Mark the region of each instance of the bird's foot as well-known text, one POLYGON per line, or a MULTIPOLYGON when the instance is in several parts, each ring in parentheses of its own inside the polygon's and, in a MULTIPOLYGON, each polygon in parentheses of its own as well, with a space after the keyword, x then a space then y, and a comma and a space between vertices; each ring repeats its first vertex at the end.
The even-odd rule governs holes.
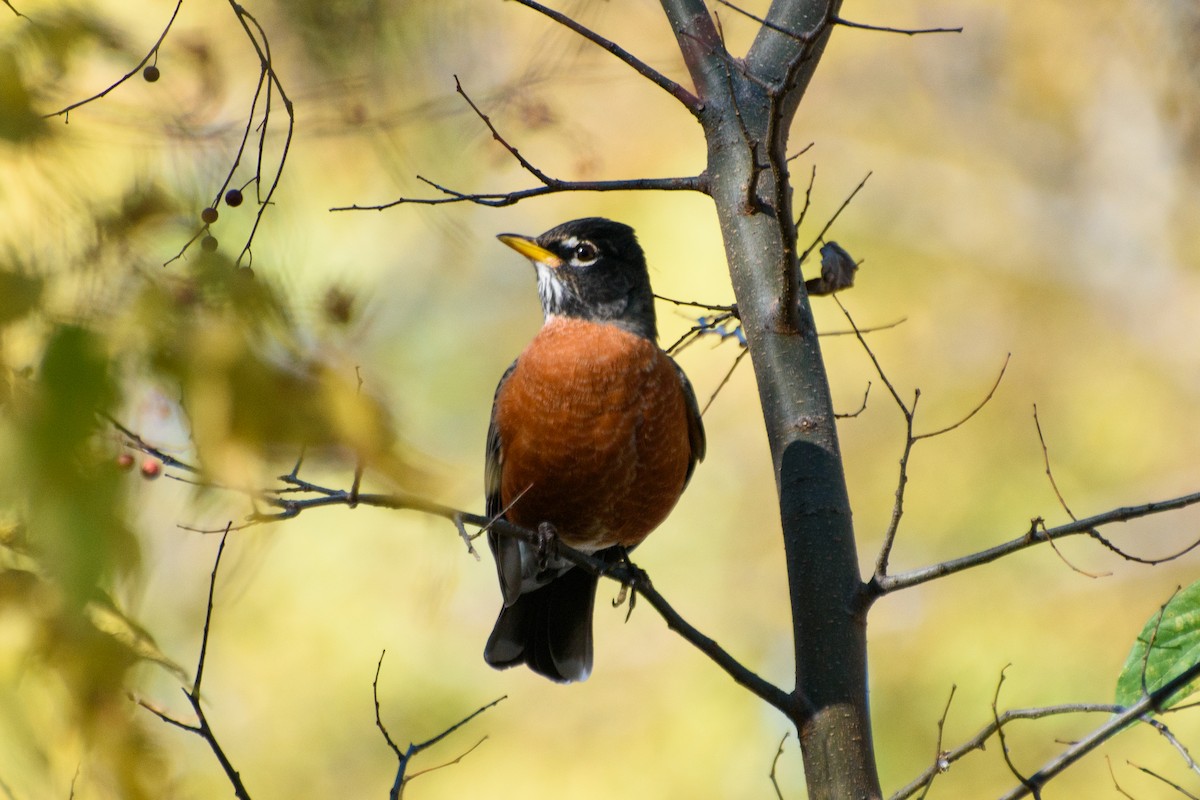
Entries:
POLYGON ((649 576, 629 559, 629 550, 622 546, 615 547, 617 558, 613 563, 609 564, 606 572, 612 571, 613 567, 620 567, 624 575, 618 577, 622 581, 620 591, 612 602, 614 608, 620 607, 628 599, 626 622, 630 617, 636 604, 637 586, 642 581, 649 583, 649 576))
POLYGON ((537 528, 537 537, 534 543, 537 567, 540 573, 548 568, 551 557, 556 556, 559 537, 556 528, 548 522, 541 522, 537 528))

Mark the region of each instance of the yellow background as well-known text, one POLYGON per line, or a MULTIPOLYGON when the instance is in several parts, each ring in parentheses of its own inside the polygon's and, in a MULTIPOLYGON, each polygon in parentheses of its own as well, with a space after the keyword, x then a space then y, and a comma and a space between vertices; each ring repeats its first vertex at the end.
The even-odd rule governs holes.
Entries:
MULTIPOLYGON (((1059 488, 1077 516, 1197 491, 1200 477, 1200 111, 1196 10, 1188 4, 858 0, 842 10, 851 20, 907 27, 964 26, 964 33, 913 37, 837 29, 792 131, 794 183, 799 201, 814 163, 818 171, 801 243, 806 245, 868 170, 874 174, 829 234, 863 262, 856 287, 841 297, 862 327, 906 320, 868 341, 904 398, 921 388, 917 432, 945 427, 976 406, 1011 353, 1007 374, 991 402, 967 426, 916 447, 893 567, 903 571, 1020 537, 1034 517, 1066 521, 1046 477, 1031 411, 1036 402, 1059 488)), ((278 192, 253 243, 255 274, 290 300, 311 355, 353 375, 392 412, 422 492, 445 504, 480 512, 483 444, 494 383, 541 322, 531 270, 493 238, 499 232, 536 233, 575 216, 608 215, 637 228, 659 294, 716 303, 732 301, 714 213, 707 198, 680 194, 561 194, 498 210, 464 204, 331 213, 330 207, 436 195, 416 174, 462 191, 505 191, 534 185, 454 92, 454 76, 520 152, 555 178, 588 179, 695 174, 705 166, 701 130, 668 95, 550 21, 511 2, 317 2, 247 3, 270 37, 275 69, 296 106, 296 133, 278 192), (355 296, 350 325, 330 326, 321 307, 331 285, 355 296)), ((669 631, 649 607, 609 610, 614 585, 603 585, 597 602, 595 674, 583 685, 555 686, 524 671, 492 672, 480 655, 499 603, 492 564, 469 558, 450 523, 409 512, 332 508, 231 536, 219 582, 204 686, 205 706, 220 739, 255 798, 384 796, 396 765, 374 724, 370 683, 382 649, 381 716, 398 742, 425 740, 499 695, 507 699, 415 761, 414 771, 451 760, 487 736, 462 762, 416 780, 407 791, 414 798, 774 797, 767 773, 787 723, 669 631)), ((132 81, 61 120, 36 145, 0 144, 0 245, 42 270, 68 272, 55 313, 123 315, 131 273, 162 273, 230 168, 259 72, 255 55, 227 4, 186 1, 158 56, 159 82, 132 81), (129 240, 124 264, 89 265, 88 219, 114 207, 131 187, 154 185, 173 198, 173 223, 129 240)), ((1197 572, 1194 554, 1155 568, 1128 563, 1082 537, 1059 546, 1076 571, 1044 546, 880 601, 869 620, 872 715, 885 795, 907 782, 933 759, 937 721, 955 684, 943 745, 952 747, 986 724, 1000 672, 1009 664, 1000 708, 1111 700, 1117 674, 1142 623, 1197 572)), ((773 481, 748 360, 706 414, 710 450, 676 512, 636 554, 660 590, 686 618, 767 679, 789 686, 791 641, 773 481)), ((177 526, 221 527, 251 510, 241 496, 129 476, 129 507, 143 548, 141 570, 123 577, 113 594, 174 661, 193 669, 216 539, 177 526)), ((32 657, 33 623, 0 612, 0 777, 15 798, 66 797, 75 774, 78 798, 120 796, 105 746, 74 722, 61 680, 32 657)), ((867 410, 839 428, 864 569, 869 572, 892 510, 903 421, 853 336, 823 339, 837 409, 852 412, 872 381, 867 410)), ((121 33, 126 48, 82 47, 62 74, 38 85, 38 109, 48 112, 103 88, 131 68, 162 30, 173 2, 79 5, 121 33)), ((1127 762, 1148 766, 1196 791, 1197 778, 1159 735, 1141 728, 1121 735, 1051 785, 1046 797, 1116 796, 1107 758, 1123 790, 1148 798, 1165 790, 1127 762)), ((206 745, 132 705, 104 725, 144 728, 151 797, 227 797, 231 791, 206 745)), ((680 81, 687 79, 660 8, 649 0, 569 1, 557 6, 680 81)), ((194 457, 171 388, 132 376, 121 419, 168 452, 194 457)), ((1200 513, 1184 510, 1105 530, 1122 547, 1147 558, 1175 552, 1200 536, 1200 513)), ((938 778, 929 797, 994 797, 1016 784, 994 742, 938 778)), ((1008 745, 1025 773, 1104 720, 1104 715, 1013 724, 1008 745)), ((704 403, 733 361, 736 344, 701 341, 679 357, 704 403)), ((136 695, 189 719, 176 677, 145 664, 127 678, 136 695)), ((234 257, 256 209, 251 199, 212 227, 234 257)), ((795 734, 785 743, 778 776, 785 798, 804 796, 795 734)), ((718 7, 731 51, 744 54, 756 25, 718 7)), ((12 333, 3 340, 7 365, 36 364, 36 337, 12 333)), ((667 343, 692 325, 685 312, 661 303, 660 328, 667 343)), ((1187 712, 1165 719, 1182 740, 1196 745, 1200 724, 1187 712)), ((822 331, 848 327, 829 299, 813 302, 822 331)), ((310 479, 348 487, 350 464, 304 472, 310 479)), ((14 43, 30 24, 0 8, 0 37, 14 43)), ((284 118, 273 108, 266 165, 277 163, 284 118)), ((13 0, 31 20, 61 10, 59 3, 13 0)), ((292 455, 283 454, 255 475, 286 473, 292 455)), ((368 474, 367 489, 394 487, 368 474)), ((253 174, 248 154, 236 184, 253 174)))

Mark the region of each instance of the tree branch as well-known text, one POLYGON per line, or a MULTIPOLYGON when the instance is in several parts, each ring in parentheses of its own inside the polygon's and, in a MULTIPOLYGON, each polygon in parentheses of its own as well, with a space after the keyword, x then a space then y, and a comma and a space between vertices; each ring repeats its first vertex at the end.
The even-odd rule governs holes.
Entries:
MULTIPOLYGON (((889 800, 904 800, 927 788, 938 775, 949 770, 951 765, 975 750, 984 750, 987 741, 1003 727, 1014 721, 1046 718, 1052 716, 1081 713, 1120 713, 1124 707, 1108 704, 1091 704, 1075 703, 1033 708, 1008 710, 999 714, 972 737, 962 744, 950 750, 942 752, 939 746, 939 759, 908 784, 890 796, 889 800)), ((942 727, 939 722, 939 742, 942 727)))
POLYGON ((185 723, 146 703, 139 700, 139 704, 164 721, 201 737, 210 747, 234 789, 235 796, 241 800, 250 800, 250 796, 243 783, 238 772, 219 743, 204 712, 201 697, 201 685, 207 656, 215 592, 215 585, 221 560, 231 527, 227 524, 221 537, 210 578, 202 637, 195 677, 191 687, 183 691, 197 718, 197 724, 185 723))
POLYGON ((964 29, 960 26, 956 27, 941 27, 910 29, 874 25, 854 22, 835 16, 832 21, 837 25, 849 28, 871 31, 893 33, 911 36, 926 34, 949 33, 962 33, 964 29))
POLYGON ((632 68, 638 73, 673 96, 695 116, 703 110, 703 104, 694 94, 640 60, 613 42, 601 36, 568 16, 532 0, 514 0, 519 4, 535 10, 567 28, 612 54, 632 68))
POLYGON ((1124 522, 1168 511, 1176 510, 1200 503, 1200 493, 1194 493, 1165 500, 1118 508, 1056 527, 1039 530, 1034 526, 1024 535, 991 548, 955 559, 897 574, 873 578, 867 590, 870 594, 877 596, 919 585, 928 581, 988 563, 1043 542, 1083 533, 1095 536, 1094 528, 1118 522, 1124 522))
POLYGON ((1161 705, 1167 701, 1178 691, 1200 676, 1200 662, 1198 662, 1152 692, 1145 694, 1142 700, 1116 713, 1113 718, 1070 746, 1059 755, 1047 762, 1035 773, 1025 778, 1025 783, 1002 796, 999 800, 1018 800, 1043 786, 1054 777, 1124 729, 1130 724, 1147 714, 1161 712, 1161 705))
MULTIPOLYGON (((141 70, 155 56, 169 32, 180 10, 183 0, 177 0, 176 5, 165 27, 159 37, 146 54, 131 70, 105 89, 91 96, 76 102, 56 111, 42 116, 46 119, 62 115, 69 123, 69 113, 73 110, 106 96, 141 70)), ((5 4, 16 13, 18 17, 24 17, 9 2, 5 0, 5 4)))
POLYGON ((478 716, 507 698, 506 694, 479 708, 432 738, 421 743, 410 743, 403 751, 394 741, 382 720, 380 704, 378 696, 378 684, 385 651, 380 655, 372 685, 372 691, 376 726, 380 731, 389 747, 398 759, 397 771, 389 795, 389 800, 399 800, 407 783, 419 776, 459 762, 486 740, 485 736, 453 760, 412 774, 406 774, 408 766, 412 758, 434 745, 478 716))
POLYGON ((464 193, 444 186, 420 175, 416 177, 446 196, 435 198, 416 198, 402 197, 384 204, 362 206, 356 205, 333 207, 329 211, 373 210, 380 211, 404 204, 437 205, 464 202, 493 207, 504 207, 532 197, 568 192, 651 191, 689 191, 708 192, 708 183, 706 174, 686 177, 589 181, 569 181, 552 177, 524 157, 498 130, 487 115, 481 110, 464 90, 459 79, 455 76, 456 91, 491 132, 493 139, 505 148, 523 169, 543 185, 533 188, 503 193, 464 193))
MULTIPOLYGON (((279 510, 274 513, 253 511, 242 526, 228 525, 221 529, 187 528, 200 533, 224 533, 222 544, 230 531, 294 518, 306 510, 332 506, 367 506, 400 510, 410 510, 441 517, 453 523, 456 531, 461 531, 464 524, 478 528, 480 533, 489 530, 536 545, 544 543, 538 532, 512 524, 504 519, 485 517, 429 501, 414 495, 400 493, 388 494, 360 493, 320 486, 297 476, 300 461, 291 472, 279 477, 280 486, 251 493, 254 500, 279 510)), ((599 559, 558 542, 556 553, 574 565, 596 575, 610 578, 642 595, 667 623, 668 627, 707 656, 737 682, 768 703, 789 716, 801 715, 806 704, 799 692, 787 692, 759 676, 736 659, 715 641, 687 622, 653 586, 648 575, 632 563, 607 564, 599 559)), ((111 422, 128 438, 130 445, 162 459, 166 454, 148 444, 139 436, 110 418, 111 422)), ((200 472, 194 466, 172 459, 173 463, 190 472, 200 472)), ((195 484, 218 489, 229 488, 198 480, 195 484)), ((464 536, 469 552, 474 552, 470 539, 464 536)))

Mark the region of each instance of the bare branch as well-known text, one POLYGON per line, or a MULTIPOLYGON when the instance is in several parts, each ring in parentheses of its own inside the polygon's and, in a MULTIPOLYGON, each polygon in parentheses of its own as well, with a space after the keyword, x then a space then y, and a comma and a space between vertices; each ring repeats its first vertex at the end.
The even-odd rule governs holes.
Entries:
POLYGON ((1199 661, 1154 691, 1144 695, 1140 701, 1117 713, 1107 722, 1073 744, 1056 757, 1047 762, 1035 773, 1027 778, 1026 784, 1015 788, 1003 796, 1000 800, 1016 800, 1029 794, 1031 785, 1035 790, 1124 729, 1131 723, 1150 713, 1160 712, 1163 706, 1174 694, 1200 676, 1200 663, 1199 661))
POLYGON ((210 577, 204 624, 195 677, 191 687, 183 691, 197 718, 195 725, 183 722, 140 700, 136 701, 142 706, 165 722, 197 735, 207 742, 221 766, 232 786, 238 800, 250 800, 250 796, 243 783, 238 772, 219 743, 204 712, 201 696, 201 686, 208 650, 216 582, 222 557, 231 527, 227 525, 219 545, 210 577))
POLYGON ((854 418, 860 415, 866 409, 870 390, 872 383, 868 381, 862 400, 860 407, 856 411, 847 413, 834 413, 835 418, 839 419, 854 418))
POLYGON ((1033 404, 1033 416, 1036 430, 1042 452, 1045 471, 1052 488, 1062 508, 1073 521, 1077 519, 1067 504, 1054 478, 1049 458, 1047 445, 1043 433, 1038 414, 1037 405, 1033 404))
POLYGON ((382 720, 378 691, 378 684, 386 649, 380 655, 372 684, 372 693, 374 706, 376 727, 380 730, 386 742, 398 759, 397 771, 389 795, 390 800, 397 800, 402 796, 405 785, 421 775, 458 763, 467 755, 475 750, 487 737, 482 738, 456 758, 448 762, 410 774, 406 774, 408 766, 412 758, 439 742, 487 710, 499 704, 507 695, 502 696, 484 705, 427 741, 416 743, 411 743, 403 750, 396 744, 382 720))
POLYGON ((869 171, 843 201, 810 244, 797 258, 797 264, 803 264, 809 255, 823 240, 825 235, 845 209, 862 189, 873 173, 873 171, 869 171))
POLYGON ((836 16, 831 20, 834 24, 849 28, 872 31, 893 33, 911 36, 926 34, 949 33, 963 33, 963 27, 941 27, 914 29, 906 29, 883 26, 879 26, 853 22, 836 16))
POLYGON ((985 564, 1048 540, 1084 533, 1094 536, 1093 529, 1117 522, 1124 522, 1156 514, 1179 509, 1200 503, 1200 492, 1160 501, 1115 509, 1059 526, 1040 531, 1033 529, 1017 538, 988 549, 955 559, 893 575, 873 578, 868 591, 878 595, 912 587, 940 577, 985 564))
POLYGON ((844 330, 824 331, 818 332, 818 337, 828 337, 845 336, 872 333, 890 329, 897 327, 907 321, 907 317, 902 317, 894 321, 874 326, 862 327, 856 329, 844 330))
MULTIPOLYGON (((256 162, 255 177, 243 184, 243 188, 253 182, 256 187, 258 207, 250 232, 235 261, 239 266, 248 255, 252 261, 251 247, 263 217, 279 185, 290 150, 295 128, 295 114, 293 105, 273 65, 269 41, 265 31, 254 16, 235 0, 229 0, 230 7, 254 49, 260 63, 260 75, 247 117, 247 123, 230 169, 212 202, 212 209, 217 207, 230 184, 244 154, 252 130, 257 129, 259 133, 256 162), (265 195, 261 193, 265 182, 263 167, 267 136, 270 129, 272 98, 276 93, 282 102, 288 120, 281 150, 265 195), (255 115, 261 99, 264 111, 256 129, 254 123, 255 115)), ((209 241, 210 222, 206 222, 163 266, 180 259, 194 243, 203 236, 202 246, 209 241)))
MULTIPOLYGON (((1045 472, 1060 505, 1072 520, 1077 519, 1066 502, 1058 487, 1053 475, 1049 459, 1048 450, 1039 419, 1036 404, 1033 405, 1033 414, 1038 437, 1042 452, 1045 472)), ((1096 573, 1085 570, 1072 563, 1062 552, 1051 538, 1048 542, 1059 559, 1071 569, 1090 578, 1107 577, 1112 572, 1096 573)), ((1036 526, 1040 526, 1044 531, 1045 525, 1044 520, 1039 517, 1032 522, 1036 526)))
MULTIPOLYGON (((1180 755, 1189 769, 1200 775, 1200 766, 1192 756, 1189 751, 1164 723, 1157 719, 1147 717, 1142 720, 1160 733, 1180 755)), ((1180 711, 1180 707, 1176 706, 1171 709, 1180 711)))
POLYGON ((547 185, 504 193, 463 193, 441 185, 421 176, 416 177, 447 196, 439 198, 418 198, 402 197, 386 203, 375 205, 355 205, 331 207, 330 211, 350 211, 371 210, 380 211, 404 204, 437 205, 465 202, 492 207, 505 207, 533 197, 568 192, 655 191, 693 191, 707 193, 707 179, 701 175, 688 177, 583 181, 569 181, 554 179, 547 185))
POLYGON ((1148 768, 1129 762, 1132 767, 1166 784, 1174 789, 1181 795, 1192 800, 1200 800, 1198 796, 1188 792, 1179 785, 1154 771, 1148 768))
POLYGON ((943 428, 930 432, 915 435, 913 439, 918 440, 932 438, 953 431, 964 424, 972 418, 992 399, 1002 380, 1005 373, 1012 353, 1006 355, 1004 362, 994 383, 982 400, 967 414, 956 422, 943 428))
POLYGON ((603 37, 566 15, 542 5, 534 0, 515 0, 520 4, 539 12, 588 40, 612 54, 632 68, 638 73, 669 93, 695 115, 703 109, 703 104, 694 94, 640 60, 613 42, 603 37))
POLYGON ((711 304, 694 301, 686 301, 668 297, 655 293, 654 298, 679 306, 684 306, 714 311, 728 312, 736 316, 737 308, 736 304, 724 305, 711 304))
POLYGON ((949 762, 943 749, 944 728, 957 687, 953 683, 945 705, 937 724, 937 734, 934 759, 928 781, 924 785, 920 798, 922 800, 926 797, 935 777, 945 771, 949 769, 949 762))
POLYGON ((782 791, 778 783, 776 775, 778 763, 783 753, 785 743, 791 731, 785 733, 781 739, 776 753, 772 761, 769 777, 778 799, 779 800, 784 800, 782 791))
POLYGON ((749 353, 749 349, 743 347, 720 382, 718 384, 701 410, 701 417, 705 414, 723 388, 727 385, 733 374, 741 362, 749 353))
POLYGON ((1099 713, 1110 714, 1119 713, 1124 710, 1121 706, 1106 704, 1063 704, 1051 706, 1023 709, 1015 709, 1004 711, 986 725, 974 736, 959 746, 940 754, 941 758, 924 771, 914 780, 891 796, 888 800, 907 800, 925 787, 940 773, 946 772, 952 764, 976 750, 984 750, 988 740, 995 735, 999 727, 1005 726, 1016 720, 1029 720, 1069 714, 1086 713, 1099 713))
MULTIPOLYGON (((155 57, 172 26, 182 5, 183 0, 177 0, 176 5, 165 27, 159 37, 146 54, 131 70, 105 89, 89 97, 71 104, 57 111, 47 114, 43 118, 50 118, 61 115, 65 117, 65 121, 69 122, 69 113, 73 110, 106 96, 144 68, 150 60, 155 57)), ((9 2, 5 0, 5 4, 16 13, 18 17, 25 16, 18 12, 9 2)))
POLYGON ((131 430, 106 413, 101 413, 102 417, 128 439, 128 445, 157 459, 165 466, 179 469, 195 474, 199 474, 200 470, 196 467, 180 460, 156 447, 149 444, 142 437, 131 430))
POLYGON ((1000 718, 998 708, 998 700, 1002 686, 1005 680, 1007 667, 1012 665, 1006 665, 1001 671, 992 702, 991 707, 996 733, 1000 743, 1003 758, 1010 772, 1019 780, 1023 787, 1027 788, 1040 800, 1040 792, 1037 786, 1033 785, 1017 768, 1011 759, 1003 727, 1000 723, 1000 718))
POLYGON ((771 30, 775 31, 806 45, 814 41, 819 34, 823 26, 812 31, 800 32, 791 31, 764 18, 756 15, 726 0, 717 0, 717 2, 771 30))
POLYGON ((815 163, 811 167, 810 177, 805 192, 803 205, 795 224, 797 229, 801 227, 811 204, 811 197, 815 182, 817 167, 815 163))
MULTIPOLYGON (((513 524, 505 520, 469 513, 404 493, 386 494, 360 493, 353 499, 349 491, 321 486, 300 478, 294 472, 279 477, 282 486, 254 493, 255 499, 280 510, 274 513, 252 512, 242 528, 294 518, 304 511, 321 507, 358 505, 399 510, 410 510, 441 517, 453 523, 457 532, 467 525, 516 538, 531 544, 538 544, 541 540, 537 532, 513 524)), ((648 576, 632 563, 612 565, 560 542, 557 546, 557 555, 588 572, 613 579, 644 596, 671 629, 706 655, 740 684, 791 718, 803 713, 806 703, 802 696, 784 691, 747 668, 719 645, 685 620, 652 585, 648 576)), ((126 432, 131 440, 142 441, 134 433, 126 432)), ((229 525, 223 529, 226 535, 236 527, 229 525)), ((218 532, 194 528, 189 529, 207 533, 218 532)), ((198 481, 198 485, 213 485, 198 481)))
MULTIPOLYGON (((265 211, 270 204, 279 184, 289 152, 294 133, 295 119, 293 104, 286 92, 274 68, 266 33, 256 19, 242 6, 234 0, 229 0, 230 5, 259 58, 262 75, 266 76, 283 103, 288 120, 285 136, 276 170, 265 196, 261 197, 255 220, 245 244, 236 261, 238 265, 248 253, 265 211), (257 39, 251 28, 251 24, 258 33, 257 39)), ((266 99, 266 107, 261 125, 261 133, 258 152, 258 165, 256 171, 256 187, 262 187, 262 161, 268 125, 271 95, 269 90, 266 99)))
POLYGON ((1114 787, 1120 794, 1131 800, 1137 800, 1122 788, 1119 784, 1112 766, 1111 761, 1106 754, 1105 758, 1114 787))

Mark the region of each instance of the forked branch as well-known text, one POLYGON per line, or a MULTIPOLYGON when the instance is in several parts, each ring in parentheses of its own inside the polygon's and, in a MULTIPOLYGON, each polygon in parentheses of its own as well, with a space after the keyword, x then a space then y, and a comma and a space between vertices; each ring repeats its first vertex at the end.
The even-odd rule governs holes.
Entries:
POLYGON ((355 205, 332 207, 330 211, 372 210, 379 211, 405 204, 426 205, 440 205, 464 202, 493 207, 509 206, 526 199, 545 195, 569 192, 652 191, 689 191, 708 192, 707 175, 701 174, 696 176, 585 181, 564 180, 551 176, 528 160, 497 129, 488 115, 483 112, 464 90, 459 79, 455 76, 455 91, 463 97, 474 113, 487 127, 495 141, 505 148, 524 170, 536 179, 541 185, 532 188, 507 192, 477 193, 460 192, 418 174, 417 179, 437 190, 443 196, 426 198, 402 197, 386 203, 373 205, 355 205))

